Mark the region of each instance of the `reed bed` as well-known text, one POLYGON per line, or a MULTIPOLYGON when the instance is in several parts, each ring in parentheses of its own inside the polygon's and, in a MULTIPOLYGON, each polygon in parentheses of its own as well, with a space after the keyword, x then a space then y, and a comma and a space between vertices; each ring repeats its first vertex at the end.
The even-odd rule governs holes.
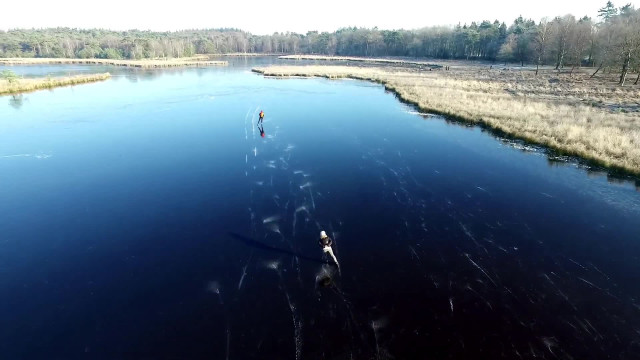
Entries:
POLYGON ((568 155, 575 155, 607 167, 613 168, 640 175, 640 117, 635 109, 639 89, 631 87, 627 88, 613 87, 606 84, 580 83, 559 86, 563 79, 551 81, 560 75, 551 73, 528 81, 522 77, 533 78, 528 74, 501 74, 502 69, 480 75, 461 72, 431 71, 415 71, 390 67, 370 68, 347 66, 272 66, 252 70, 266 76, 287 77, 291 76, 336 78, 350 78, 378 82, 407 102, 415 105, 422 111, 436 113, 464 121, 481 124, 529 142, 546 146, 568 155), (610 106, 594 103, 593 99, 603 99, 615 105, 610 106))
POLYGON ((44 78, 23 79, 19 79, 11 83, 5 79, 0 79, 0 94, 13 94, 34 91, 42 89, 81 84, 105 80, 112 76, 108 73, 103 73, 101 74, 81 75, 66 77, 44 78))
POLYGON ((252 57, 273 56, 279 56, 282 54, 266 53, 247 53, 238 52, 234 53, 214 54, 208 55, 211 57, 225 56, 242 57, 252 57))
POLYGON ((418 65, 433 68, 437 68, 441 67, 440 65, 422 61, 413 61, 397 59, 373 58, 354 57, 336 56, 308 55, 285 55, 279 57, 279 59, 292 60, 307 60, 330 61, 349 61, 353 62, 376 63, 382 64, 403 65, 418 65))
POLYGON ((228 61, 213 61, 207 60, 202 56, 196 57, 188 58, 166 59, 122 60, 100 59, 82 59, 60 58, 4 58, 0 59, 0 65, 27 65, 50 64, 81 64, 104 65, 145 68, 161 68, 176 67, 199 66, 224 66, 228 65, 228 61))

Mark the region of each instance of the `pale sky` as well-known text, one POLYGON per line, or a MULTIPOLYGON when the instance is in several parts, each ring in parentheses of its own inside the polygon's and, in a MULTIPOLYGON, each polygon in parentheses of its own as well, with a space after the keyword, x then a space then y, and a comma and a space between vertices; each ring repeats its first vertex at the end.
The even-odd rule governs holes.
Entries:
MULTIPOLYGON (((499 19, 509 24, 519 15, 539 21, 543 17, 552 17, 570 13, 578 17, 586 15, 596 18, 597 10, 606 4, 606 0, 539 0, 533 1, 499 0, 458 1, 398 0, 389 1, 375 0, 274 0, 270 1, 240 0, 201 1, 193 0, 170 1, 128 0, 90 1, 84 0, 8 0, 3 2, 0 14, 0 29, 57 27, 104 28, 115 30, 137 29, 158 31, 229 27, 238 28, 258 35, 289 31, 303 33, 311 30, 333 31, 346 26, 377 27, 381 29, 412 29, 436 25, 452 25, 474 21, 499 19)), ((624 5, 628 0, 613 1, 617 7, 624 5)), ((634 6, 640 0, 633 0, 634 6)))

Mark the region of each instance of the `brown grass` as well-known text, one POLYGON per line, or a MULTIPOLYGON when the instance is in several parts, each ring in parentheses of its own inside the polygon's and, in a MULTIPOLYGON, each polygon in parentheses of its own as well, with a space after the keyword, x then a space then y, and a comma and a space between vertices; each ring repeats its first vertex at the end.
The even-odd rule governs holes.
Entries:
POLYGON ((640 175, 640 119, 638 109, 639 87, 620 88, 603 81, 588 81, 588 74, 580 73, 571 76, 548 71, 536 77, 533 72, 483 68, 463 68, 452 71, 420 71, 390 67, 380 68, 365 68, 345 66, 273 66, 253 70, 268 76, 314 76, 330 78, 351 78, 378 82, 397 94, 403 100, 416 105, 423 111, 436 113, 475 123, 480 123, 530 142, 547 146, 567 154, 576 155, 606 166, 625 170, 640 175))
POLYGON ((382 64, 405 65, 418 65, 435 68, 439 68, 441 66, 436 64, 422 61, 413 61, 397 59, 373 58, 354 57, 338 56, 307 55, 286 55, 284 56, 280 56, 279 59, 294 60, 309 60, 332 61, 349 61, 354 62, 375 63, 382 64))
POLYGON ((104 74, 81 75, 67 77, 45 78, 21 79, 16 80, 14 83, 10 83, 6 80, 0 78, 0 94, 13 94, 32 91, 49 88, 80 84, 105 80, 112 76, 108 73, 102 73, 104 74))
POLYGON ((187 58, 165 59, 124 60, 96 59, 78 59, 56 58, 0 58, 0 65, 27 65, 50 64, 90 64, 120 66, 144 68, 158 68, 175 67, 198 66, 223 66, 228 65, 228 61, 211 61, 207 60, 202 56, 187 58))
POLYGON ((211 57, 230 56, 241 57, 252 57, 273 56, 278 56, 281 54, 265 53, 245 53, 239 52, 241 53, 233 53, 215 54, 208 55, 211 57))

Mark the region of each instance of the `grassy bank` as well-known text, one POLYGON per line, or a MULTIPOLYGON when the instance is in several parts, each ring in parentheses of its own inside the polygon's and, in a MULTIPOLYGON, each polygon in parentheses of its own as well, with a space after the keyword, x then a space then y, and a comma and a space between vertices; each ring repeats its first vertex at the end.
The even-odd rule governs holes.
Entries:
POLYGON ((22 79, 18 79, 11 83, 5 79, 0 79, 0 95, 5 94, 13 94, 38 90, 86 83, 100 81, 108 79, 111 75, 107 72, 102 74, 82 75, 67 77, 45 78, 22 79))
POLYGON ((265 53, 225 53, 223 54, 212 54, 208 56, 213 57, 226 56, 243 57, 252 57, 273 56, 278 56, 281 54, 265 53))
POLYGON ((331 61, 346 61, 379 64, 404 65, 418 65, 433 68, 438 68, 442 66, 436 64, 422 61, 413 61, 397 59, 373 58, 354 57, 336 56, 307 55, 286 55, 284 56, 280 56, 279 59, 292 60, 308 60, 331 61))
POLYGON ((640 87, 620 88, 605 81, 589 80, 588 74, 579 72, 570 75, 547 71, 536 77, 532 71, 514 71, 510 69, 468 68, 461 67, 454 71, 420 71, 390 67, 370 68, 347 66, 272 66, 253 70, 266 76, 314 76, 330 78, 351 78, 379 82, 407 102, 414 104, 423 111, 441 114, 465 121, 482 124, 515 137, 550 147, 564 154, 576 155, 608 167, 622 169, 640 176, 640 107, 637 100, 640 96, 640 87))
POLYGON ((98 59, 80 59, 58 58, 0 58, 0 65, 27 65, 50 64, 90 64, 120 66, 143 68, 160 68, 175 67, 198 66, 223 66, 228 65, 228 61, 211 61, 202 56, 187 58, 165 59, 124 60, 98 59))

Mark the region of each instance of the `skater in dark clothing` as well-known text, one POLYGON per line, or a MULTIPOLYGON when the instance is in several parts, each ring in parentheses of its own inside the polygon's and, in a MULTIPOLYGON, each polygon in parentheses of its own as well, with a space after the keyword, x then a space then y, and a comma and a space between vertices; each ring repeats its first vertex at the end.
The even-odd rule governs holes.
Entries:
POLYGON ((261 110, 259 114, 259 117, 258 124, 262 123, 264 118, 264 111, 261 110))

